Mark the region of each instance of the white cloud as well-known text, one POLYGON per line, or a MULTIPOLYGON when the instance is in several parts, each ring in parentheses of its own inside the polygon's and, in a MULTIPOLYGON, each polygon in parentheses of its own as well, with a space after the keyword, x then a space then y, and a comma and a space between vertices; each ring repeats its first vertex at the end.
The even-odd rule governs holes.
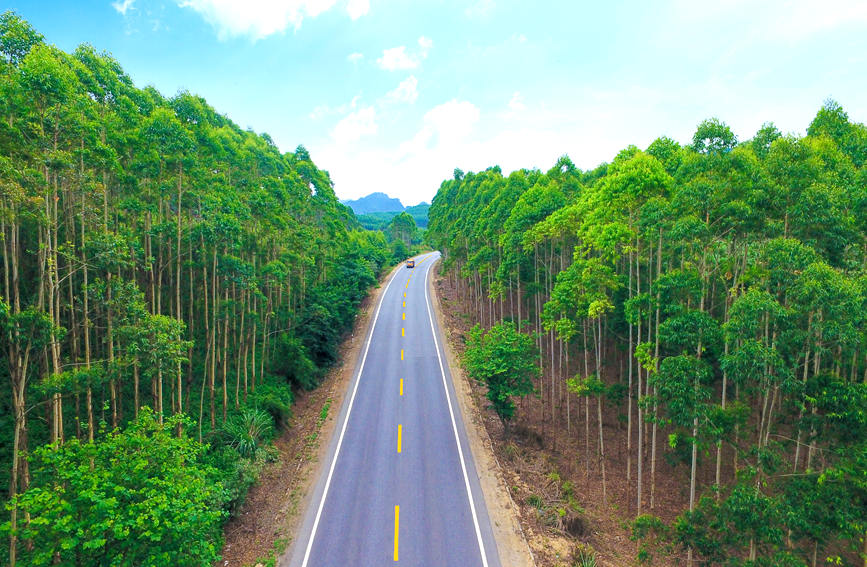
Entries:
POLYGON ((312 120, 318 120, 324 117, 329 115, 331 112, 331 108, 327 105, 317 105, 309 115, 312 120))
POLYGON ((475 105, 467 101, 460 101, 454 99, 433 108, 424 115, 422 128, 417 132, 413 138, 401 144, 397 152, 397 158, 401 160, 412 159, 438 149, 446 148, 448 152, 460 146, 460 142, 468 137, 473 130, 480 117, 480 111, 475 105))
POLYGON ((376 60, 381 69, 391 71, 415 69, 420 65, 421 61, 427 58, 429 52, 433 46, 433 40, 424 36, 418 38, 419 51, 414 54, 408 53, 406 46, 400 46, 393 48, 383 50, 383 56, 376 60))
POLYGON ((233 0, 177 0, 180 7, 192 9, 200 14, 217 29, 219 38, 249 35, 254 41, 279 32, 284 32, 290 24, 295 28, 299 27, 305 17, 315 17, 333 7, 337 0, 247 0, 240 2, 233 0))
POLYGON ((452 100, 437 106, 425 114, 423 121, 426 127, 433 129, 437 134, 446 139, 453 140, 466 138, 480 118, 480 111, 475 105, 467 101, 452 100))
POLYGON ((387 93, 385 97, 387 101, 391 102, 412 104, 418 99, 418 92, 417 88, 418 84, 418 80, 412 75, 403 81, 393 90, 387 93))
MULTIPOLYGON (((635 105, 635 111, 615 113, 605 111, 613 92, 577 92, 581 111, 576 112, 573 100, 551 109, 535 103, 505 122, 500 114, 484 112, 469 100, 453 99, 429 109, 416 130, 396 145, 380 137, 349 152, 333 141, 323 147, 314 147, 318 163, 330 172, 339 196, 343 198, 360 197, 374 190, 381 190, 410 204, 431 200, 442 180, 451 178, 453 170, 479 171, 498 164, 505 174, 520 168, 549 169, 560 155, 568 153, 580 168, 594 167, 602 161, 610 161, 617 152, 632 141, 644 148, 653 138, 635 132, 636 115, 648 114, 657 99, 644 92, 631 92, 619 95, 617 108, 629 108, 627 101, 644 100, 653 102, 635 105)), ((654 136, 665 133, 657 120, 651 127, 654 136)), ((689 134, 672 133, 678 140, 689 134)), ((504 112, 513 112, 504 104, 504 112)), ((660 120, 670 121, 669 115, 660 120)))
POLYGON ((348 55, 347 58, 348 61, 355 64, 356 63, 360 61, 364 57, 363 53, 357 52, 355 52, 348 55))
POLYGON ((413 69, 419 65, 419 60, 408 55, 405 46, 394 47, 396 48, 385 49, 382 56, 377 61, 378 65, 383 69, 390 71, 413 69))
MULTIPOLYGON (((547 171, 560 155, 568 153, 579 167, 594 167, 604 160, 609 160, 631 141, 643 144, 642 136, 624 138, 623 123, 634 129, 635 115, 648 111, 647 104, 625 117, 603 112, 597 99, 604 102, 608 93, 588 93, 581 95, 582 110, 576 113, 572 100, 556 110, 546 109, 543 104, 534 104, 507 124, 496 114, 483 112, 473 103, 467 100, 453 99, 430 109, 425 113, 418 128, 397 146, 381 138, 358 146, 356 151, 349 152, 334 142, 313 149, 319 164, 330 172, 339 196, 343 198, 357 198, 378 189, 409 204, 430 201, 442 181, 451 177, 455 168, 471 171, 480 171, 494 165, 500 165, 505 175, 516 169, 537 167, 547 171), (615 133, 610 132, 612 125, 616 127, 615 133)), ((629 93, 629 100, 647 93, 629 93)))
POLYGON ((523 111, 526 107, 523 97, 520 92, 516 91, 513 95, 508 105, 511 110, 515 112, 523 111))
POLYGON ((365 107, 351 113, 338 122, 331 134, 335 142, 340 145, 345 145, 357 141, 363 137, 376 134, 378 130, 376 119, 376 110, 372 107, 365 107))
POLYGON ((355 20, 368 13, 370 8, 369 0, 349 0, 347 6, 347 12, 352 20, 355 20))
POLYGON ((119 13, 124 17, 130 9, 134 9, 135 0, 116 0, 112 3, 112 7, 119 13))
POLYGON ((342 115, 356 108, 361 97, 360 94, 353 97, 353 98, 349 103, 345 103, 335 107, 332 107, 326 104, 316 106, 309 116, 312 120, 318 120, 325 117, 337 115, 342 115))

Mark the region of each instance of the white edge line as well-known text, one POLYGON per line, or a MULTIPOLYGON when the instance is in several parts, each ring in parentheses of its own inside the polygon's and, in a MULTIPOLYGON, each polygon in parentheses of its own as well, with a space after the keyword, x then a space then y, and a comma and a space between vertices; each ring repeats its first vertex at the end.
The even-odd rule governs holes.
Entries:
POLYGON ((428 292, 429 284, 429 276, 432 264, 426 271, 425 295, 432 332, 435 345, 441 373, 442 381, 444 388, 459 456, 466 489, 476 534, 479 546, 483 567, 488 567, 488 563, 474 502, 465 462, 457 429, 454 411, 447 385, 443 364, 432 315, 432 311, 428 292))
POLYGON ((367 343, 359 368, 347 410, 338 440, 333 459, 331 463, 325 485, 312 528, 311 533, 305 552, 301 567, 306 567, 308 562, 326 498, 328 492, 351 412, 358 387, 364 367, 382 304, 389 288, 392 283, 397 277, 401 270, 397 269, 387 285, 380 298, 368 338, 367 343))

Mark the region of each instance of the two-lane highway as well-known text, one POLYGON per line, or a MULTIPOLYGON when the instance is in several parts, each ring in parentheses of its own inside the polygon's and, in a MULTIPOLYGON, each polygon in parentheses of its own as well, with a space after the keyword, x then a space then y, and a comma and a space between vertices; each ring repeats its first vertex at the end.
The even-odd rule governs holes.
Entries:
POLYGON ((497 550, 442 347, 442 337, 432 311, 428 285, 431 269, 439 254, 434 253, 416 257, 416 268, 397 268, 383 290, 351 385, 344 402, 326 460, 287 563, 291 567, 367 567, 397 564, 415 566, 500 567, 497 550))

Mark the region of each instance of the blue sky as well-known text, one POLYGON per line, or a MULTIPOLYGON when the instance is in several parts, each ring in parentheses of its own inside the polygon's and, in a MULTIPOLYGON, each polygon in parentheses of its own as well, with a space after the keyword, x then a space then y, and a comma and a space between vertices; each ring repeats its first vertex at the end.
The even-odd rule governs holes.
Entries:
POLYGON ((499 164, 505 172, 524 167, 547 169, 564 153, 585 170, 608 160, 630 143, 643 148, 662 134, 686 144, 700 121, 715 116, 727 122, 742 140, 749 139, 765 121, 773 121, 782 131, 802 134, 825 98, 837 99, 855 121, 867 122, 867 2, 860 0, 735 0, 707 2, 680 0, 608 2, 531 2, 516 0, 242 0, 34 0, 6 3, 44 34, 48 41, 69 52, 84 41, 114 54, 139 87, 152 84, 169 97, 183 88, 198 94, 241 126, 269 133, 284 152, 305 144, 317 164, 330 172, 340 198, 354 198, 382 190, 410 205, 431 198, 456 166, 468 172, 499 164))

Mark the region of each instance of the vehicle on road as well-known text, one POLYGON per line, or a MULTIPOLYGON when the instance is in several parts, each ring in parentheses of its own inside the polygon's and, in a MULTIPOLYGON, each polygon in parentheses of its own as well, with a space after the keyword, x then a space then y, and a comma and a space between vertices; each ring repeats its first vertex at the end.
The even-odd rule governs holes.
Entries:
POLYGON ((415 261, 414 259, 410 259, 406 261, 406 267, 409 268, 414 268, 415 266, 415 261))

